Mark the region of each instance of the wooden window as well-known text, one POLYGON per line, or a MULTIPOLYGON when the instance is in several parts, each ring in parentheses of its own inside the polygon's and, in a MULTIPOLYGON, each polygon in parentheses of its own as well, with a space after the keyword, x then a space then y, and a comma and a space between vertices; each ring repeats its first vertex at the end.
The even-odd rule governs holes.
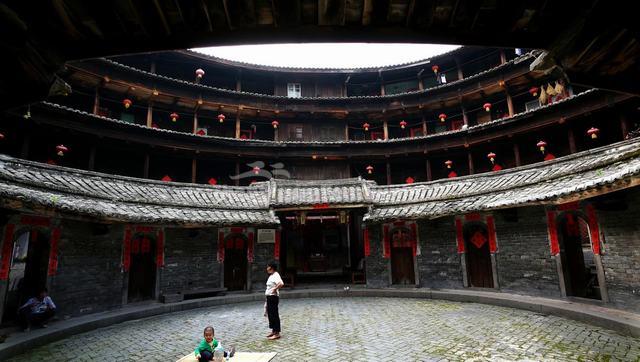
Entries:
POLYGON ((415 127, 410 129, 410 137, 414 138, 415 137, 419 137, 424 135, 424 133, 422 127, 415 127))
POLYGON ((371 140, 383 140, 384 138, 384 132, 382 131, 372 131, 370 132, 371 140))
POLYGON ((457 130, 461 129, 464 124, 464 121, 462 120, 452 120, 450 126, 451 124, 451 130, 457 130))
POLYGON ((294 140, 303 140, 304 138, 303 131, 303 127, 301 126, 296 126, 294 129, 294 140))
POLYGON ((299 83, 288 83, 287 86, 287 96, 293 98, 300 98, 302 93, 301 90, 301 84, 299 83))

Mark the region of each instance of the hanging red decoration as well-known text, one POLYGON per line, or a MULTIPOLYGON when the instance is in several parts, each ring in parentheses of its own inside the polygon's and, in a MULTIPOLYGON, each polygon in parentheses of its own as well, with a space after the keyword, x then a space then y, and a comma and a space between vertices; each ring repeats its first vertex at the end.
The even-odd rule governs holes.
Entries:
POLYGON ((437 65, 433 65, 431 68, 435 75, 436 74, 437 74, 439 70, 439 66, 437 65))
POLYGON ((403 120, 399 122, 401 129, 405 129, 406 125, 407 127, 407 122, 403 120))
POLYGON ((449 160, 448 160, 444 162, 447 168, 450 169, 451 169, 452 165, 453 165, 453 161, 449 160))
POLYGON ((369 131, 370 124, 369 124, 365 122, 362 126, 364 130, 365 131, 369 131))
POLYGON ((260 167, 256 166, 254 167, 253 168, 253 173, 257 175, 260 173, 260 167))
POLYGON ((216 178, 210 178, 207 182, 209 183, 207 184, 213 185, 217 185, 217 183, 218 183, 216 178))
POLYGON ((546 152, 545 151, 545 147, 547 146, 547 143, 543 140, 542 140, 537 143, 537 147, 539 148, 542 153, 546 152))
POLYGON ((374 167, 370 165, 369 164, 366 168, 366 170, 368 174, 372 174, 374 169, 374 167))
POLYGON ((483 107, 486 112, 489 112, 491 110, 492 104, 487 102, 487 103, 484 104, 483 107))
POLYGON ((406 178, 405 181, 407 184, 411 184, 415 182, 414 178, 413 178, 410 176, 406 178))
POLYGON ((493 168, 492 166, 492 171, 498 171, 502 170, 502 166, 501 166, 498 164, 494 164, 493 168))
POLYGON ((205 74, 204 70, 199 68, 200 69, 196 69, 195 74, 197 79, 201 79, 204 75, 205 74))
POLYGON ((529 89, 529 93, 534 97, 537 97, 539 92, 539 88, 535 86, 534 86, 529 89))
POLYGON ((152 123, 151 127, 154 128, 158 128, 160 127, 156 124, 158 123, 153 122, 152 123))
POLYGON ((479 231, 476 231, 472 237, 470 239, 471 243, 478 249, 480 249, 487 241, 487 239, 483 233, 479 231))
POLYGON ((600 131, 599 129, 595 127, 591 127, 587 132, 588 135, 591 136, 592 139, 597 139, 600 131))
POLYGON ((279 122, 276 120, 272 121, 271 123, 274 129, 277 129, 279 125, 279 122))
POLYGON ((125 108, 126 109, 130 108, 131 104, 132 106, 132 101, 129 99, 124 99, 123 102, 123 104, 125 108))
POLYGON ((224 123, 225 118, 226 118, 224 114, 220 113, 222 114, 220 114, 217 116, 219 123, 224 123))
POLYGON ((197 130, 196 135, 203 136, 207 135, 206 134, 205 130, 203 129, 198 129, 198 132, 197 130))
POLYGON ((57 155, 62 157, 63 156, 70 150, 65 146, 61 144, 56 146, 57 155))
POLYGON ((170 114, 170 117, 172 122, 176 122, 179 118, 179 115, 175 112, 174 112, 170 114))
POLYGON ((452 170, 447 176, 449 178, 453 178, 457 177, 457 173, 456 172, 452 170))
POLYGON ((491 153, 487 154, 487 158, 489 158, 489 159, 493 165, 494 161, 495 163, 496 154, 493 152, 489 152, 491 153))
POLYGON ((162 181, 167 182, 171 182, 172 180, 172 178, 170 176, 166 175, 162 177, 161 180, 162 181))
POLYGON ((438 114, 440 115, 438 116, 441 122, 445 122, 445 121, 447 117, 447 115, 443 113, 440 113, 442 114, 438 114))

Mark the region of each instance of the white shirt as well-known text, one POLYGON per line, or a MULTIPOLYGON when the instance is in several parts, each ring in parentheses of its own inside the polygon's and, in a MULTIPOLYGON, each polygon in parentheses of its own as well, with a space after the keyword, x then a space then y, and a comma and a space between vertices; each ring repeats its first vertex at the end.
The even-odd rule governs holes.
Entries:
POLYGON ((271 274, 267 280, 266 284, 266 288, 265 295, 269 296, 276 295, 274 296, 279 296, 279 292, 276 288, 277 285, 283 282, 278 272, 275 272, 271 274))

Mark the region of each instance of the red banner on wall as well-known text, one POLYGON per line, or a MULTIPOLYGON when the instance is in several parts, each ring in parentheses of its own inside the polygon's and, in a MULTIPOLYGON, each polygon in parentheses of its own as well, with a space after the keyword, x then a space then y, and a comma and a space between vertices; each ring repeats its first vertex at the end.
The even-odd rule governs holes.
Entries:
POLYGON ((11 259, 13 248, 13 236, 15 228, 15 224, 6 224, 5 230, 1 253, 2 253, 0 264, 0 280, 7 280, 8 278, 11 259))
POLYGON ((589 204, 586 208, 590 234, 592 250, 595 255, 600 255, 601 252, 600 247, 600 236, 599 227, 596 214, 593 205, 589 204))
POLYGON ((219 263, 220 263, 224 262, 225 254, 224 235, 224 231, 220 230, 218 234, 218 246, 217 259, 219 263))
POLYGON ((456 234, 457 250, 459 254, 465 252, 465 247, 463 233, 463 229, 462 220, 461 220, 457 218, 455 220, 456 234))
POLYGON ((558 254, 560 250, 559 245, 557 232, 556 219, 555 221, 556 213, 553 211, 547 211, 548 234, 549 236, 551 255, 554 256, 558 254))
POLYGON ((247 254, 247 258, 248 262, 252 263, 254 260, 254 233, 249 231, 248 236, 247 254))
POLYGON ((130 228, 131 227, 126 227, 123 242, 123 261, 122 263, 124 272, 128 272, 130 267, 131 259, 130 252, 131 254, 131 237, 132 232, 130 228))
POLYGON ((415 222, 414 222, 410 224, 411 229, 412 243, 411 242, 412 249, 412 253, 414 257, 417 255, 417 246, 418 242, 417 235, 417 226, 415 222))
POLYGON ((385 258, 389 258, 390 256, 390 252, 391 244, 390 246, 389 226, 384 224, 383 229, 383 257, 385 258))
POLYGON ((371 256, 370 255, 371 252, 370 247, 370 243, 369 232, 368 227, 365 227, 363 233, 364 233, 363 237, 364 241, 364 253, 365 257, 371 256))
POLYGON ((489 248, 491 253, 495 253, 497 252, 497 248, 496 233, 494 220, 493 216, 490 215, 486 217, 487 230, 489 243, 489 248))
POLYGON ((60 228, 54 228, 51 233, 50 248, 50 253, 48 267, 48 276, 52 276, 56 275, 58 264, 58 245, 61 234, 60 228))
POLYGON ((156 254, 156 263, 157 267, 163 267, 164 265, 164 233, 162 229, 159 229, 157 233, 156 254))
POLYGON ((281 232, 280 230, 276 230, 275 233, 275 237, 274 254, 274 258, 275 260, 279 260, 280 256, 280 247, 281 239, 280 241, 281 236, 281 232))

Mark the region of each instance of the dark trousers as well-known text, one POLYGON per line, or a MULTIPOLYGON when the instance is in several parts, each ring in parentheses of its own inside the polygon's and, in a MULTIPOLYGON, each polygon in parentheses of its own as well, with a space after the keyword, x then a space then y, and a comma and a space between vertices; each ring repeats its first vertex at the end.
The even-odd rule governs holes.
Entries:
POLYGON ((54 310, 48 309, 42 313, 33 313, 29 307, 19 310, 19 319, 20 323, 23 328, 31 327, 33 325, 40 325, 45 324, 48 320, 54 316, 55 312, 54 310))
MULTIPOLYGON (((214 356, 212 352, 206 351, 202 351, 200 354, 201 356, 199 360, 199 362, 212 361, 214 356)), ((225 350, 224 355, 224 357, 227 357, 228 354, 225 350)))
POLYGON ((281 329, 279 313, 278 307, 279 301, 279 296, 266 296, 267 310, 267 314, 269 322, 269 328, 273 329, 273 332, 280 333, 281 329))

